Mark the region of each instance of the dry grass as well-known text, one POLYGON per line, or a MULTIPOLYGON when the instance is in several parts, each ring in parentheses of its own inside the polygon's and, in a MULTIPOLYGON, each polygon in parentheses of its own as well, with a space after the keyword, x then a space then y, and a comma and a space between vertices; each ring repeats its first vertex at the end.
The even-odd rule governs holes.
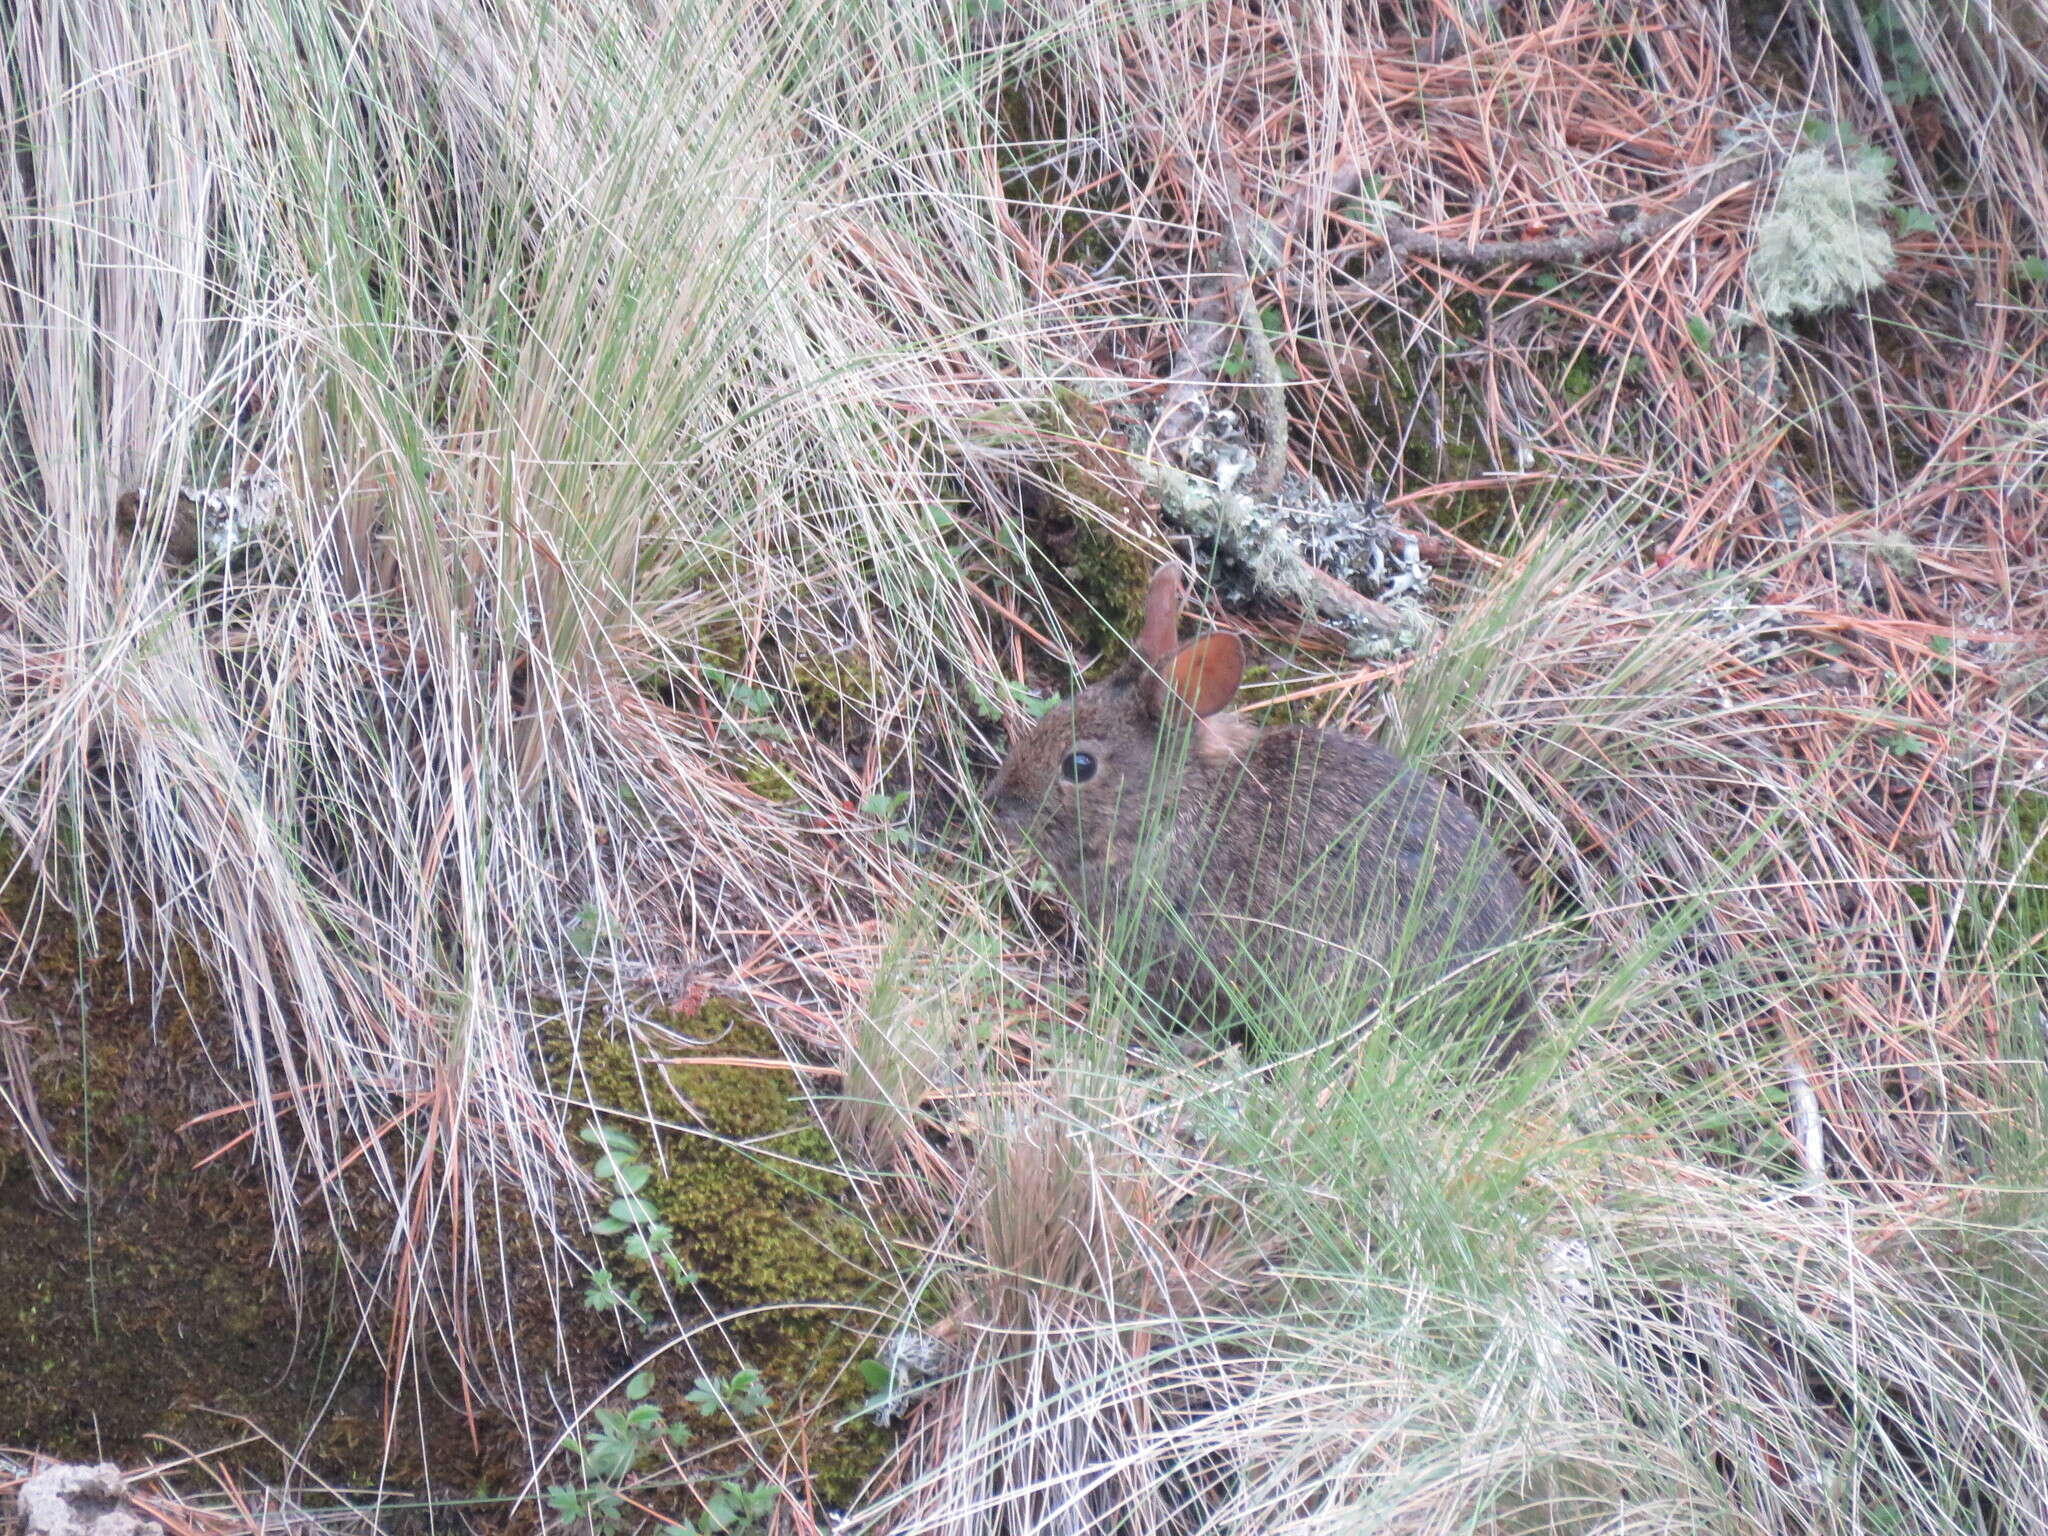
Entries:
MULTIPOLYGON (((374 1205, 363 1287, 401 1342, 478 1337, 461 1307, 515 1283, 490 1224, 506 1193, 566 1271, 582 1174, 531 1046, 535 1021, 591 1002, 740 995, 846 1079, 831 1121, 931 1251, 903 1294, 942 1297, 958 1373, 925 1400, 866 1517, 872 1530, 1853 1529, 1888 1482, 1892 1530, 1953 1530, 2041 1497, 2039 1211, 1970 1188, 2031 1184, 2026 1062, 2039 1059, 2040 830, 2012 808, 2048 784, 2048 333, 2040 7, 1643 5, 899 6, 470 8, 408 0, 350 23, 314 0, 38 0, 8 42, 0 108, 17 148, 0 167, 0 828, 57 899, 201 952, 236 1011, 233 1067, 286 1237, 309 1208, 374 1205), (1488 805, 1541 896, 1557 1074, 1499 1091, 1332 1049, 1265 1076, 1151 1053, 1106 1001, 1076 1030, 1026 889, 979 858, 970 793, 1002 742, 991 720, 1078 649, 1024 545, 1013 480, 1065 452, 1033 414, 1059 382, 1131 411, 1166 398, 1174 369, 1273 420, 1255 346, 1224 358, 1242 303, 1267 315, 1298 475, 1384 495, 1439 574, 1428 601, 1449 625, 1414 657, 1356 667, 1310 644, 1271 692, 1435 763, 1488 805), (1749 247, 1784 157, 1805 144, 1874 144, 1895 162, 1897 268, 1866 305, 1785 327, 1757 322, 1749 247), (277 522, 227 555, 185 551, 180 491, 277 476, 277 522), (1559 1281, 1557 1243, 1592 1255, 1559 1281)), ((1176 532, 1140 506, 1121 531, 1152 550, 1176 532)), ((1288 614, 1236 620, 1275 642, 1299 637, 1288 614)))

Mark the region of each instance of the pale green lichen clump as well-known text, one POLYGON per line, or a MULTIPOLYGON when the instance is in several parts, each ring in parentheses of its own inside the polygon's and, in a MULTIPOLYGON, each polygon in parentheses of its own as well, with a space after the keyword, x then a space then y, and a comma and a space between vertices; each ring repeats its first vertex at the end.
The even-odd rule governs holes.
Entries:
POLYGON ((1847 151, 1846 161, 1822 148, 1803 149, 1789 157, 1781 173, 1776 201, 1760 224, 1749 266, 1752 284, 1763 313, 1774 318, 1819 313, 1845 305, 1882 284, 1895 263, 1892 239, 1880 222, 1889 201, 1892 163, 1883 152, 1868 147, 1847 151))
POLYGON ((1314 608, 1316 593, 1311 574, 1288 531, 1251 497, 1163 464, 1146 461, 1139 468, 1160 498, 1163 508, 1178 526, 1226 552, 1244 567, 1255 592, 1262 598, 1314 608))

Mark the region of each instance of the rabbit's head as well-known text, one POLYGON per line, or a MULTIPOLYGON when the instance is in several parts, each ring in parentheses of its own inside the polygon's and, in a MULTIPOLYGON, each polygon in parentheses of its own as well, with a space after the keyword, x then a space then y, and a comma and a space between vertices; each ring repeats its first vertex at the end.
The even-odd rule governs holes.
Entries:
POLYGON ((1258 733, 1249 723, 1228 712, 1245 667, 1242 648, 1236 637, 1215 632, 1177 644, 1183 592, 1178 566, 1167 564, 1153 576, 1134 657, 1115 674, 1050 712, 1018 740, 991 785, 989 798, 1004 834, 1030 846, 1051 863, 1076 899, 1099 877, 1127 876, 1145 822, 1172 822, 1190 770, 1206 772, 1241 762, 1258 733))

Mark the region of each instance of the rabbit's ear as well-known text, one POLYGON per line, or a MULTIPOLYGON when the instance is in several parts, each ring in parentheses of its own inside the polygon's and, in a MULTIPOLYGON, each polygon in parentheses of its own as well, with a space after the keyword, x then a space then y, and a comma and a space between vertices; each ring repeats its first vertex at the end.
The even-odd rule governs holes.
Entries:
POLYGON ((1163 714, 1169 702, 1200 720, 1226 709, 1235 697, 1246 664, 1241 643, 1235 635, 1212 633, 1198 637, 1175 649, 1160 662, 1158 671, 1146 680, 1146 697, 1155 715, 1163 714))
POLYGON ((1179 564, 1169 561, 1158 568, 1151 579, 1145 600, 1143 624, 1134 646, 1136 654, 1155 667, 1161 666, 1176 647, 1179 621, 1184 601, 1184 591, 1179 564))

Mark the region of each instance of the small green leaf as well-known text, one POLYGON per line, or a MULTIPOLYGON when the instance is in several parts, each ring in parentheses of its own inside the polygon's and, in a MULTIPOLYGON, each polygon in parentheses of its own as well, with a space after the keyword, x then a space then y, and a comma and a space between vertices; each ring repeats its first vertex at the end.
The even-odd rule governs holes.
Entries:
POLYGON ((1908 236, 1918 233, 1934 233, 1940 228, 1938 222, 1930 212, 1915 205, 1904 205, 1896 209, 1896 221, 1900 236, 1908 236))
POLYGON ((613 1201, 607 1210, 612 1219, 637 1226, 649 1223, 657 1219, 658 1214, 652 1205, 638 1196, 625 1196, 613 1201))
POLYGON ((548 1488, 546 1495, 547 1502, 559 1518, 566 1520, 573 1519, 580 1509, 580 1491, 563 1485, 553 1485, 548 1488))
POLYGON ((636 1155, 639 1149, 637 1141, 628 1133, 616 1127, 593 1121, 585 1124, 578 1133, 579 1139, 610 1154, 630 1156, 636 1155))
POLYGON ((626 1240, 624 1246, 629 1256, 651 1265, 673 1240, 673 1230, 666 1224, 658 1220, 641 1224, 626 1240))
POLYGON ((579 909, 569 928, 568 937, 572 948, 584 959, 592 958, 603 945, 617 938, 617 927, 597 905, 588 903, 579 909))
POLYGON ((626 1396, 631 1400, 638 1401, 645 1398, 651 1393, 653 1386, 653 1373, 648 1370, 642 1370, 634 1375, 627 1383, 625 1389, 626 1396))
POLYGON ((593 1272, 584 1293, 584 1304, 593 1311, 612 1311, 626 1305, 626 1297, 618 1288, 615 1278, 609 1270, 601 1268, 593 1272))
POLYGON ((1694 343, 1704 352, 1711 354, 1714 350, 1714 332, 1708 321, 1699 316, 1692 316, 1687 318, 1687 329, 1694 343))
POLYGON ((878 1360, 870 1358, 857 1362, 856 1370, 863 1384, 872 1392, 886 1391, 891 1381, 891 1374, 887 1366, 878 1360))
POLYGON ((2041 256, 2028 256, 2020 259, 2018 263, 2019 274, 2024 280, 2038 284, 2048 284, 2048 259, 2041 256))
POLYGON ((585 1471, 588 1476, 603 1481, 612 1481, 623 1477, 631 1471, 640 1449, 636 1440, 627 1435, 608 1432, 595 1437, 585 1462, 585 1471))

